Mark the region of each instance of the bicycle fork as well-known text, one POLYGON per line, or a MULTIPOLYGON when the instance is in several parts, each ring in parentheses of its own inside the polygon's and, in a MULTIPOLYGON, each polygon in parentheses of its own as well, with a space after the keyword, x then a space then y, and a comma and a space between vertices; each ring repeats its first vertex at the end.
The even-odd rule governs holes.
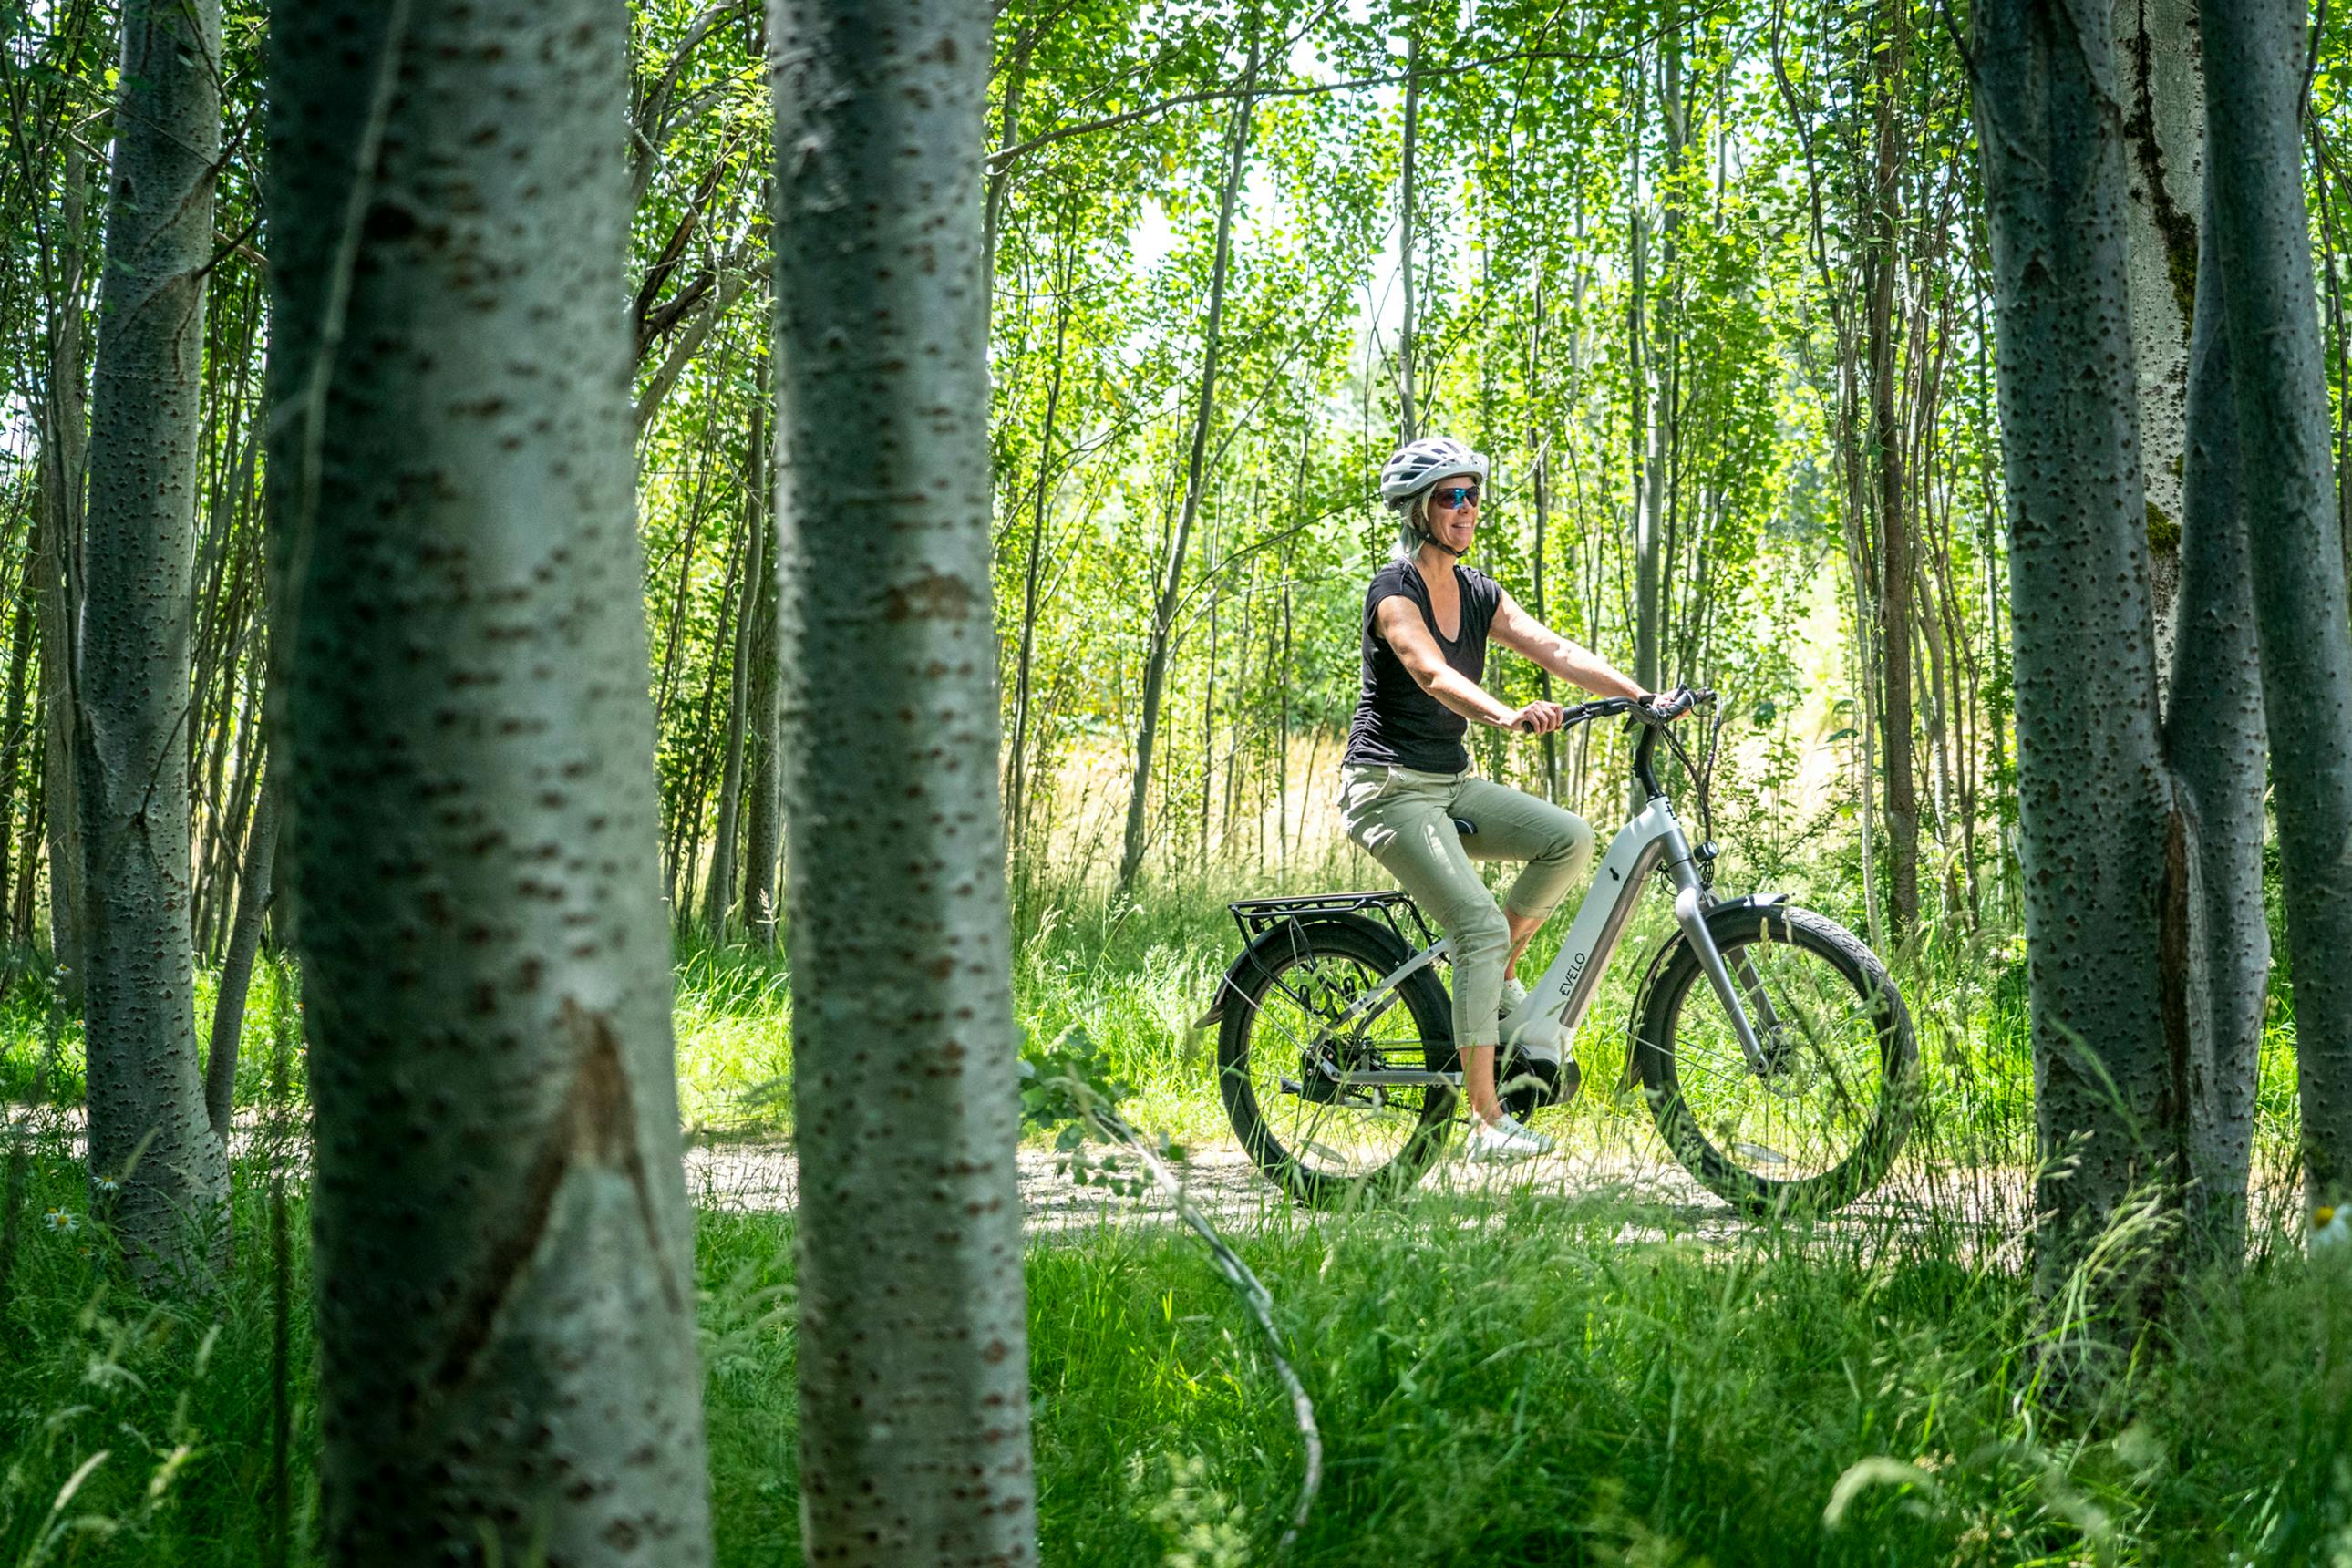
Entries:
POLYGON ((1767 1033, 1777 1031, 1780 1022, 1754 965, 1743 952, 1727 963, 1707 925, 1707 916, 1715 900, 1680 830, 1668 834, 1664 869, 1677 888, 1674 906, 1676 921, 1726 1010, 1743 1055, 1752 1071, 1763 1079, 1772 1071, 1758 1030, 1759 1021, 1767 1033))

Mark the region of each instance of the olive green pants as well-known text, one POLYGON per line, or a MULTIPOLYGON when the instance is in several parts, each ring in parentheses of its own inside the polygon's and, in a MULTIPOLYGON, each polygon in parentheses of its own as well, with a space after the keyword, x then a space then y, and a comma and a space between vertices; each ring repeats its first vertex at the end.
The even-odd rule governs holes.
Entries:
POLYGON ((1444 774, 1385 765, 1350 765, 1342 769, 1341 824, 1350 838, 1373 857, 1442 928, 1452 942, 1454 1043, 1459 1050, 1498 1043, 1497 1010, 1510 941, 1507 921, 1472 864, 1473 858, 1527 861, 1507 897, 1511 914, 1539 919, 1549 916, 1591 862, 1594 834, 1580 817, 1535 796, 1467 773, 1444 774), (1455 826, 1456 818, 1473 825, 1466 837, 1455 826))

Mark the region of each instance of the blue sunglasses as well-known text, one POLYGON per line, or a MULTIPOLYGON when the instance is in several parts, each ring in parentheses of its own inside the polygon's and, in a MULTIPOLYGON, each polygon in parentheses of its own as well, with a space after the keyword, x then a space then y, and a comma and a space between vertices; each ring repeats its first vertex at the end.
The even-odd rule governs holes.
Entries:
POLYGON ((1433 491, 1433 499, 1438 505, 1453 510, 1480 503, 1481 489, 1474 486, 1440 489, 1433 491))

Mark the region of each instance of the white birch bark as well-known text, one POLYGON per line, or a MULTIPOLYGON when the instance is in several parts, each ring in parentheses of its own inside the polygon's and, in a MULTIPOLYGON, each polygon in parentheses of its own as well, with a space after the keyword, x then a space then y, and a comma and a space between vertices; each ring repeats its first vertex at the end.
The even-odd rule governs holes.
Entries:
POLYGON ((75 773, 75 731, 71 652, 79 625, 79 548, 84 524, 87 437, 84 323, 89 169, 80 139, 66 139, 58 203, 57 279, 47 305, 48 377, 39 403, 42 508, 35 542, 35 589, 41 658, 38 695, 43 746, 44 844, 48 864, 49 943, 52 958, 63 970, 68 1000, 79 1004, 81 984, 82 859, 75 773))
POLYGON ((751 594, 751 678, 747 689, 751 728, 746 785, 751 796, 746 816, 743 879, 744 919, 754 940, 766 949, 774 948, 780 915, 776 889, 781 842, 781 749, 777 626, 779 584, 775 548, 774 478, 767 426, 755 415, 752 443, 751 480, 755 492, 752 525, 763 537, 764 565, 749 589, 751 594))
POLYGON ((2302 161, 2300 106, 2305 55, 2304 18, 2298 6, 2248 5, 2213 7, 2203 17, 2210 100, 2210 221, 2216 226, 2245 490, 2253 598, 2259 626, 2264 705, 2273 756, 2281 867, 2294 987, 2306 1195, 2315 1206, 2352 1197, 2352 973, 2344 957, 2352 948, 2352 628, 2336 517, 2328 408, 2302 161))
POLYGON ((776 0, 770 16, 778 77, 779 552, 796 1120, 802 1177, 798 1226, 800 1438, 804 1555, 832 1565, 1033 1563, 1035 1533, 1020 1211, 1013 1168, 1018 1113, 998 774, 1000 695, 992 581, 980 150, 989 36, 987 8, 976 0, 776 0))
MULTIPOLYGON (((2021 849, 2038 1125, 2046 1168, 2038 1187, 2037 1275, 2045 1294, 2062 1290, 2118 1203, 2158 1173, 2163 1150, 2143 1131, 2165 1103, 2169 1080, 2159 917, 2175 821, 2158 730, 2127 273, 2128 215, 2105 0, 1992 0, 1975 12, 1979 74, 1976 115, 1984 160, 2000 349, 1998 384, 2009 521, 2021 849)), ((2126 1284, 2111 1270, 2099 1284, 2112 1293, 2126 1284)))
POLYGON ((206 1119, 194 1034, 186 742, 205 266, 212 252, 221 36, 218 0, 131 0, 125 5, 92 410, 81 626, 62 646, 78 657, 72 720, 86 895, 84 964, 90 1172, 121 1186, 100 1204, 137 1274, 150 1279, 197 1267, 227 1192, 226 1156, 206 1119))
POLYGON ((2232 1269, 2242 1261, 2258 1064, 2267 998, 2270 943, 2263 887, 2266 735, 2237 416, 2214 229, 2202 229, 2189 398, 2178 619, 2165 740, 2189 825, 2185 848, 2195 871, 2186 891, 2189 1037, 2176 1066, 2191 1254, 2232 1269))
POLYGON ((464 7, 364 0, 278 0, 272 20, 274 568, 283 844, 305 969, 317 1151, 313 1204, 325 1556, 342 1568, 533 1562, 580 1568, 692 1568, 710 1553, 687 1205, 673 1076, 667 932, 658 900, 657 826, 627 388, 625 10, 599 0, 478 0, 464 7))
POLYGON ((2202 49, 2194 0, 2113 0, 2115 62, 2123 96, 2129 219, 2127 247, 2133 338, 2138 378, 2141 438, 2160 680, 2170 679, 2175 630, 2174 599, 2180 578, 2190 340, 2202 216, 2205 128, 2202 49))

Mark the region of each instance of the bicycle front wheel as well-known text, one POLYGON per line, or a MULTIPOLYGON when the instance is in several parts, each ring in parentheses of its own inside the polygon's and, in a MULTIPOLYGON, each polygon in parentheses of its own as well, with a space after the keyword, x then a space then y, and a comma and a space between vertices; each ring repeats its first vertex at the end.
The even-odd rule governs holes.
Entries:
POLYGON ((1655 1123, 1680 1162, 1711 1191, 1751 1215, 1794 1208, 1823 1213, 1842 1206, 1883 1180, 1907 1135, 1916 1101, 1919 1061, 1912 1025, 1899 994, 1878 959, 1851 933, 1816 912, 1786 906, 1738 905, 1710 913, 1708 926, 1759 1041, 1759 1058, 1751 1061, 1740 1045, 1727 1011, 1687 941, 1679 941, 1646 999, 1636 1045, 1637 1064, 1655 1123))

